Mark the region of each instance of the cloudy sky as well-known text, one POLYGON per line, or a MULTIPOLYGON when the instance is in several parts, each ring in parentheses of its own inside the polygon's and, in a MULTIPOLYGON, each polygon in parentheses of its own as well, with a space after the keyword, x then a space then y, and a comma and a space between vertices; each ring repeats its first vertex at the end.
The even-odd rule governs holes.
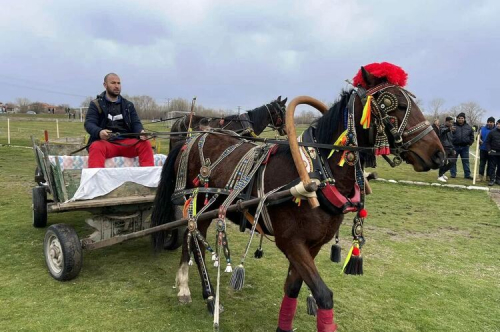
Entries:
POLYGON ((102 79, 107 72, 116 72, 122 77, 123 93, 131 95, 150 95, 163 104, 169 98, 196 98, 204 106, 234 110, 254 108, 281 95, 292 98, 299 95, 310 95, 326 102, 333 101, 346 85, 344 80, 353 77, 361 65, 375 62, 388 61, 403 67, 409 74, 408 88, 424 101, 426 107, 433 98, 444 98, 446 108, 468 101, 475 101, 496 118, 500 117, 500 104, 497 96, 500 85, 495 75, 500 74, 500 31, 499 26, 500 0, 471 1, 451 0, 446 1, 332 0, 327 1, 195 0, 164 1, 146 0, 136 1, 0 0, 0 101, 7 102, 23 96, 33 101, 79 106, 85 96, 93 96, 102 91, 102 79))

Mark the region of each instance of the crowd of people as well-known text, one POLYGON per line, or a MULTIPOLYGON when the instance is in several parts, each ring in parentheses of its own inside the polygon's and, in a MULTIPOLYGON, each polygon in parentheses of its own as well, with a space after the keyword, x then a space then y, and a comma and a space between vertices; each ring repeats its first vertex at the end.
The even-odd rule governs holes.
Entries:
MULTIPOLYGON (((465 113, 459 113, 455 122, 452 117, 446 117, 444 125, 440 125, 439 120, 435 120, 433 127, 443 146, 447 158, 445 164, 439 169, 437 181, 446 182, 450 179, 446 176, 446 172, 450 172, 450 178, 456 178, 457 174, 457 169, 456 164, 459 157, 461 160, 465 179, 472 179, 469 158, 469 148, 474 142, 474 128, 466 122, 465 113)), ((495 123, 494 117, 489 117, 485 126, 481 127, 477 136, 480 152, 480 160, 478 181, 488 181, 488 185, 492 186, 496 184, 500 185, 500 119, 495 123)))

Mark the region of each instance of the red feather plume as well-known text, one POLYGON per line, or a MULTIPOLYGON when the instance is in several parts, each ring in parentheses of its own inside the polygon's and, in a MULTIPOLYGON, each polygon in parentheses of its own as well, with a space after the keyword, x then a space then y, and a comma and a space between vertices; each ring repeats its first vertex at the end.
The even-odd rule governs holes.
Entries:
MULTIPOLYGON (((379 63, 372 63, 364 66, 365 70, 369 72, 372 75, 379 78, 385 78, 389 83, 403 87, 406 85, 407 81, 408 74, 400 67, 390 63, 386 62, 379 63)), ((364 80, 360 69, 356 75, 353 79, 353 85, 358 86, 360 85, 366 89, 367 87, 366 83, 364 80)))

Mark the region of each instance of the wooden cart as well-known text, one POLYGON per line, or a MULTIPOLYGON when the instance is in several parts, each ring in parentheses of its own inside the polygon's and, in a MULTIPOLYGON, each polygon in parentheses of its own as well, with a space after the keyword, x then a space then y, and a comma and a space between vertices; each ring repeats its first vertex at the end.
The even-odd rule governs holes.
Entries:
MULTIPOLYGON (((36 185, 32 191, 33 226, 39 228, 47 227, 48 213, 60 213, 74 211, 86 211, 91 212, 92 216, 84 221, 96 230, 88 237, 80 240, 73 226, 65 224, 54 224, 47 228, 44 241, 44 253, 47 266, 51 276, 60 281, 73 279, 79 274, 83 261, 82 249, 90 250, 111 245, 117 242, 109 240, 115 237, 140 232, 150 228, 150 218, 156 189, 147 187, 131 182, 127 182, 118 188, 107 194, 90 200, 70 201, 80 184, 81 169, 65 169, 61 164, 59 156, 67 155, 85 145, 83 139, 61 139, 56 141, 44 142, 37 141, 32 137, 33 146, 37 167, 35 174, 36 185)), ((173 250, 180 247, 185 226, 168 231, 165 249, 173 250)), ((78 153, 84 157, 87 153, 85 149, 78 153)))

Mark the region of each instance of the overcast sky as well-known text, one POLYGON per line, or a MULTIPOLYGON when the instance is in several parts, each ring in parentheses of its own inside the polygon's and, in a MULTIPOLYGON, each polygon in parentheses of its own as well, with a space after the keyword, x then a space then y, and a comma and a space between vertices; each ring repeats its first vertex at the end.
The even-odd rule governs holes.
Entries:
POLYGON ((79 106, 85 96, 93 96, 102 91, 103 76, 109 72, 117 72, 122 80, 122 93, 132 95, 151 95, 159 103, 165 103, 167 98, 196 98, 203 106, 235 110, 240 106, 244 109, 251 109, 282 95, 291 98, 300 95, 309 95, 327 102, 333 101, 346 85, 344 80, 353 78, 360 66, 374 62, 389 61, 402 67, 409 73, 408 88, 424 101, 426 108, 433 98, 444 98, 446 108, 468 101, 475 101, 496 118, 500 117, 498 94, 500 85, 496 75, 500 73, 500 0, 482 1, 383 1, 318 1, 202 0, 162 1, 146 0, 136 1, 0 0, 0 101, 7 102, 23 96, 33 101, 79 106))

